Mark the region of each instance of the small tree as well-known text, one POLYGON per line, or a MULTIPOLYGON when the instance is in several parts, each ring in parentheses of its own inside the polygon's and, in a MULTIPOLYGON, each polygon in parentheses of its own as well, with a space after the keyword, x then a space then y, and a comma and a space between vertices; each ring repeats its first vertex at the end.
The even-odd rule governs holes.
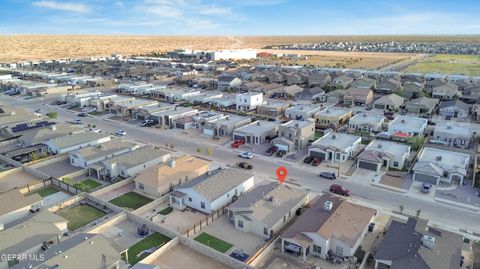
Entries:
POLYGON ((56 119, 58 117, 58 113, 56 112, 50 112, 45 115, 52 119, 56 119))
POLYGON ((64 183, 69 184, 67 185, 72 185, 73 182, 71 178, 69 177, 63 177, 62 179, 64 183))
POLYGON ((170 146, 171 149, 174 149, 174 145, 172 143, 170 146))
POLYGON ((207 147, 206 149, 206 153, 209 157, 210 156, 213 154, 213 149, 211 147, 207 147))
POLYGON ((401 205, 399 206, 400 210, 401 215, 402 214, 404 210, 404 205, 401 205))
POLYGON ((202 152, 202 148, 198 147, 200 148, 197 148, 197 153, 201 154, 202 152))
POLYGON ((416 213, 416 216, 418 219, 421 213, 421 211, 419 208, 416 213))

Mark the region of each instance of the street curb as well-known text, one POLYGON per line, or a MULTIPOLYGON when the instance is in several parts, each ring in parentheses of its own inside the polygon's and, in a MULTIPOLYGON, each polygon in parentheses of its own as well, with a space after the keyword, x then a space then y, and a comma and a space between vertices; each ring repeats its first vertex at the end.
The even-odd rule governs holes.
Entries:
POLYGON ((441 198, 438 198, 434 197, 434 201, 438 203, 441 203, 449 205, 454 206, 468 210, 476 212, 480 211, 480 208, 475 206, 468 205, 456 202, 441 198))
POLYGON ((405 190, 394 187, 387 186, 382 184, 374 183, 370 183, 371 186, 380 188, 396 192, 405 194, 408 193, 408 190, 405 190))

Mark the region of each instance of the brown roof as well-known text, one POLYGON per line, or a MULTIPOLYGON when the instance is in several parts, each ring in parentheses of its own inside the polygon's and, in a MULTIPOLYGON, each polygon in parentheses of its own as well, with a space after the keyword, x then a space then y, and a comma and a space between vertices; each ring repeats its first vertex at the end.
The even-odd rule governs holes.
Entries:
POLYGON ((24 196, 18 189, 13 189, 0 195, 0 216, 20 209, 25 207, 42 201, 42 197, 36 193, 30 195, 24 196))
POLYGON ((349 246, 353 247, 369 223, 372 218, 377 212, 373 209, 351 203, 342 198, 328 194, 325 194, 311 201, 309 208, 286 230, 282 233, 282 237, 292 239, 303 245, 309 241, 304 237, 308 237, 307 233, 316 233, 326 239, 330 239, 334 237, 343 242, 349 246), (333 202, 333 206, 330 212, 324 211, 324 205, 327 200, 333 202))

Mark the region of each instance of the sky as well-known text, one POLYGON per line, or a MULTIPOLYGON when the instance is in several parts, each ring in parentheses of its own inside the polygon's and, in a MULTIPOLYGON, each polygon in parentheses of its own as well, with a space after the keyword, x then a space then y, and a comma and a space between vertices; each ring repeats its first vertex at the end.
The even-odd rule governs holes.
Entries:
POLYGON ((65 0, 0 0, 0 34, 109 34, 142 35, 387 35, 428 34, 480 34, 480 1, 476 0, 349 0, 170 0, 85 0, 81 1, 65 0))

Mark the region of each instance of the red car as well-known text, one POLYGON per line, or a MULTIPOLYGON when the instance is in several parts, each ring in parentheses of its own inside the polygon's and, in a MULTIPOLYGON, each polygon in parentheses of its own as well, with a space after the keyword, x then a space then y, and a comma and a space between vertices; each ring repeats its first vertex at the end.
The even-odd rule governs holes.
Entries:
POLYGON ((235 140, 231 145, 232 148, 238 148, 239 146, 244 144, 244 140, 235 140))
POLYGON ((312 166, 317 166, 321 163, 321 159, 317 158, 314 158, 312 162, 311 163, 312 166))
POLYGON ((332 184, 330 187, 330 192, 341 195, 346 196, 350 196, 351 193, 352 192, 341 185, 337 184, 332 184))

